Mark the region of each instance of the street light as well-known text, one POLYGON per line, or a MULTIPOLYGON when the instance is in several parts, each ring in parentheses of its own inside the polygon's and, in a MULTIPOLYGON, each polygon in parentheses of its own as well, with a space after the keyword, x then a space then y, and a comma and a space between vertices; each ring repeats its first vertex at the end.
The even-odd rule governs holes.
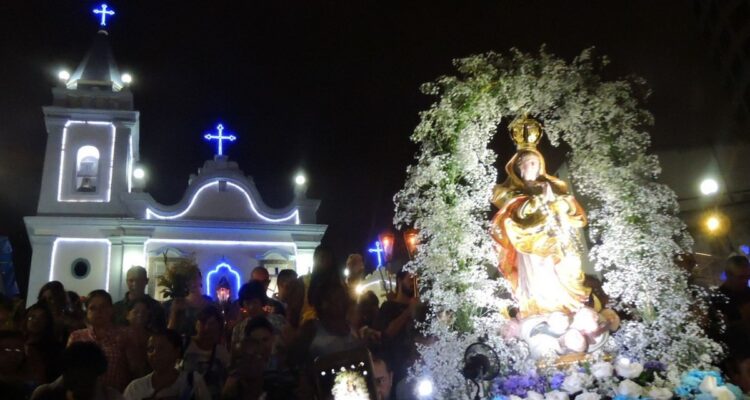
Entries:
POLYGON ((67 70, 63 69, 58 72, 58 79, 63 82, 67 82, 70 78, 70 74, 67 70))
POLYGON ((700 190, 702 194, 707 196, 715 194, 718 192, 719 186, 717 181, 711 178, 707 178, 700 182, 700 190))
POLYGON ((418 248, 419 244, 419 230, 414 228, 409 228, 404 233, 404 239, 410 259, 414 259, 417 253, 418 248))
POLYGON ((703 226, 705 230, 709 235, 718 237, 724 235, 729 229, 730 222, 727 216, 718 211, 712 211, 704 216, 703 221, 703 226))
POLYGON ((133 171, 133 177, 136 179, 140 180, 145 178, 145 170, 141 167, 135 167, 133 171))
POLYGON ((384 256, 387 264, 392 261, 395 238, 395 235, 391 231, 387 230, 383 232, 378 236, 380 242, 383 247, 384 256))

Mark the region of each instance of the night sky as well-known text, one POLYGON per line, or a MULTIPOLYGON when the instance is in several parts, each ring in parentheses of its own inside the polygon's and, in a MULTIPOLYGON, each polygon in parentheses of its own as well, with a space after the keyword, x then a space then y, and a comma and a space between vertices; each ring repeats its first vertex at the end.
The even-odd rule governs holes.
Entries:
MULTIPOLYGON (((403 183, 406 169, 417 148, 407 139, 418 122, 418 114, 435 100, 418 92, 419 84, 453 72, 451 59, 491 50, 504 52, 513 47, 535 52, 545 42, 550 52, 569 59, 591 45, 612 60, 605 73, 608 79, 633 74, 645 77, 654 93, 646 105, 655 115, 654 148, 695 145, 711 140, 725 123, 728 93, 721 87, 722 74, 711 58, 711 47, 702 39, 692 2, 684 1, 450 1, 248 1, 242 2, 108 1, 117 14, 110 22, 110 41, 121 71, 132 73, 135 108, 140 111, 141 161, 148 169, 147 191, 163 205, 178 202, 186 189, 188 176, 213 155, 214 147, 203 141, 202 134, 221 122, 240 137, 224 151, 253 177, 267 205, 281 208, 293 199, 293 174, 304 169, 310 183, 308 197, 322 199, 317 221, 330 225, 323 242, 332 246, 341 260, 352 251, 364 251, 378 233, 391 225, 393 196, 403 183)), ((91 10, 99 4, 91 1, 3 1, 0 10, 0 233, 11 237, 21 287, 25 288, 31 251, 21 217, 36 214, 46 137, 41 106, 50 105, 58 68, 73 70, 86 52, 98 28, 91 10)), ((503 164, 514 148, 503 132, 496 149, 503 164)), ((558 161, 565 150, 541 148, 558 161)))

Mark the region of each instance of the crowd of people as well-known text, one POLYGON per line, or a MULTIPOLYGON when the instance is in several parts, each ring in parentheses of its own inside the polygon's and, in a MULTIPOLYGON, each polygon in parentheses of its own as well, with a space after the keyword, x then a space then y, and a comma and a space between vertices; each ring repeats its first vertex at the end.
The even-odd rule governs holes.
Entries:
POLYGON ((415 291, 413 276, 405 271, 397 275, 396 291, 383 302, 371 291, 362 293, 357 287, 365 272, 361 255, 351 255, 347 261, 350 274, 346 280, 336 266, 330 250, 320 246, 315 252, 313 272, 300 278, 293 270, 282 270, 277 274, 275 293, 269 298, 270 274, 264 267, 255 267, 248 282, 242 285, 234 301, 218 302, 204 295, 200 270, 194 265, 185 295, 159 302, 146 293, 149 280, 146 269, 136 266, 126 272, 127 292, 123 299, 113 299, 106 290, 93 290, 84 297, 66 290, 61 282, 50 281, 40 289, 36 303, 26 309, 14 310, 13 302, 4 300, 0 306, 0 398, 44 400, 155 399, 301 399, 324 398, 331 388, 314 377, 318 362, 330 356, 367 349, 372 392, 379 399, 412 398, 412 392, 406 369, 417 358, 416 343, 422 339, 414 323, 422 313, 415 291))
MULTIPOLYGON (((95 290, 82 297, 66 290, 59 281, 48 282, 39 291, 36 303, 18 313, 10 299, 0 302, 0 397, 4 399, 64 400, 141 399, 300 399, 327 398, 331 386, 315 377, 320 362, 342 354, 358 354, 356 349, 367 349, 372 392, 378 400, 414 398, 413 385, 406 371, 418 358, 417 344, 430 341, 420 334, 417 322, 423 320, 426 310, 418 295, 414 277, 409 272, 398 272, 396 290, 383 302, 372 292, 359 289, 365 271, 361 255, 352 255, 347 259, 348 277, 344 278, 335 266, 332 252, 321 246, 316 250, 312 274, 298 277, 292 269, 278 272, 274 296, 268 298, 270 274, 263 266, 253 269, 250 280, 241 287, 235 301, 220 303, 203 294, 201 271, 195 265, 185 295, 160 303, 146 293, 149 278, 144 267, 132 267, 126 274, 128 292, 116 303, 107 291, 95 290)), ((747 347, 750 322, 750 261, 740 256, 728 259, 726 281, 718 290, 722 301, 714 301, 714 308, 723 319, 722 339, 730 349, 723 366, 729 378, 750 393, 750 354, 747 347)))

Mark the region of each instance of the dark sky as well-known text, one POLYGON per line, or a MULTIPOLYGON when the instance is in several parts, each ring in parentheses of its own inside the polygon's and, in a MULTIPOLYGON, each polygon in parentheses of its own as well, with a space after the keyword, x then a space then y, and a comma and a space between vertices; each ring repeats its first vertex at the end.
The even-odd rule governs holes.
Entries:
MULTIPOLYGON (((110 40, 121 71, 133 73, 135 108, 141 112, 141 159, 149 171, 148 190, 159 203, 177 203, 186 188, 188 178, 214 151, 200 136, 221 121, 240 138, 225 151, 248 174, 253 176, 267 204, 279 208, 292 199, 292 177, 299 168, 307 173, 310 183, 309 196, 323 200, 317 220, 330 226, 325 239, 342 258, 351 251, 362 251, 378 232, 391 224, 393 195, 400 187, 416 148, 407 139, 418 121, 418 113, 434 100, 419 93, 419 84, 452 72, 451 59, 491 50, 503 52, 512 47, 534 52, 545 42, 551 52, 569 59, 591 45, 613 60, 606 73, 611 77, 636 74, 646 78, 654 93, 647 106, 655 114, 654 143, 657 148, 697 144, 710 140, 721 120, 726 98, 719 69, 711 63, 710 49, 700 35, 691 2, 683 1, 450 1, 246 1, 242 2, 112 1, 108 3, 118 14, 110 21, 110 40)), ((31 253, 21 217, 35 214, 46 138, 41 107, 49 104, 58 67, 74 69, 90 45, 98 26, 89 11, 99 4, 91 1, 3 1, 0 9, 0 233, 11 236, 23 285, 31 253)), ((500 140, 498 151, 503 162, 512 150, 511 143, 500 140)))

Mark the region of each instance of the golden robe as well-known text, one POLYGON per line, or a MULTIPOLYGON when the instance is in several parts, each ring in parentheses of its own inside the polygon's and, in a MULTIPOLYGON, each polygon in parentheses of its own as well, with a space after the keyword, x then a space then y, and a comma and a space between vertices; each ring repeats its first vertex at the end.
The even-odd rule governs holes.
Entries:
POLYGON ((505 167, 509 177, 504 183, 496 186, 493 194, 492 203, 499 209, 492 221, 492 235, 498 244, 500 259, 499 270, 511 283, 513 294, 519 305, 519 314, 521 318, 558 311, 570 314, 581 308, 589 299, 591 291, 584 284, 585 275, 583 274, 576 229, 585 226, 586 218, 582 207, 569 192, 567 185, 562 181, 545 173, 544 158, 537 150, 523 150, 537 154, 540 162, 539 176, 535 183, 540 185, 549 184, 555 199, 547 203, 543 195, 530 193, 528 187, 518 175, 514 167, 519 154, 514 155, 505 167))

